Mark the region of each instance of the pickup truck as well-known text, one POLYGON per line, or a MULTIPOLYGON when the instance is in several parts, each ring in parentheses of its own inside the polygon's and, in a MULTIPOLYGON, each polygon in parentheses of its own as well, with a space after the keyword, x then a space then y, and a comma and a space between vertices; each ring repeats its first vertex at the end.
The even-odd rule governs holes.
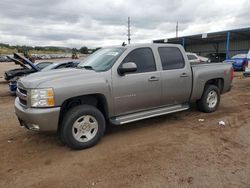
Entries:
POLYGON ((99 142, 103 135, 107 123, 118 125, 148 118, 190 109, 190 102, 197 102, 198 109, 203 112, 210 113, 216 111, 219 105, 221 94, 230 91, 233 77, 233 69, 231 64, 225 63, 190 65, 186 54, 182 46, 174 44, 141 44, 139 45, 118 46, 103 48, 91 55, 75 69, 54 70, 52 71, 35 73, 22 78, 18 82, 17 97, 15 101, 15 111, 21 126, 25 127, 31 130, 42 131, 57 131, 62 141, 68 146, 74 149, 83 149, 93 146, 99 142))

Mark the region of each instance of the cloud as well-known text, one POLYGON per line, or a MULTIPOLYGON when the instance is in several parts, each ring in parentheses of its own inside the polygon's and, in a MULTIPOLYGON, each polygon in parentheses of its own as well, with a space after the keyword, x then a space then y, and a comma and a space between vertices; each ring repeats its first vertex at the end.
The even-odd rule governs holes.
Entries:
POLYGON ((153 39, 175 37, 175 27, 177 20, 179 23, 179 34, 182 35, 194 34, 249 26, 249 21, 250 14, 249 10, 250 2, 245 0, 229 1, 206 0, 202 1, 196 0, 133 0, 87 0, 83 1, 79 0, 72 1, 68 0, 45 0, 41 1, 35 0, 25 0, 21 1, 15 0, 1 0, 0 5, 1 9, 0 14, 0 42, 13 44, 40 45, 54 45, 74 47, 80 47, 84 45, 92 47, 121 44, 122 42, 127 40, 127 17, 131 16, 131 22, 132 42, 151 42, 153 39))

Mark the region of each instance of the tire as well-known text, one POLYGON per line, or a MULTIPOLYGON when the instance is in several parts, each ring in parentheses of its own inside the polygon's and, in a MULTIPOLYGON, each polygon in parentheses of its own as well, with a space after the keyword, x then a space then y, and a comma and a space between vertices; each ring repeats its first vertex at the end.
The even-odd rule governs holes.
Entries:
POLYGON ((85 149, 93 146, 97 144, 101 139, 105 131, 105 119, 103 115, 96 107, 89 105, 80 105, 73 108, 68 111, 63 119, 60 130, 60 136, 62 141, 68 146, 73 149, 85 149))
POLYGON ((219 105, 220 101, 220 91, 218 87, 214 85, 206 85, 203 92, 201 99, 200 98, 197 102, 197 105, 199 110, 206 113, 210 113, 216 111, 219 105), (209 99, 210 97, 210 101, 209 99))

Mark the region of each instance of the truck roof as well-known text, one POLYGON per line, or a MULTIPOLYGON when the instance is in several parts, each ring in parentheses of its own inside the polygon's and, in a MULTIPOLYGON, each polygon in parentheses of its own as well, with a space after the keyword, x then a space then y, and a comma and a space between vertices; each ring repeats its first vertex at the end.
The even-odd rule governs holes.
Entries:
POLYGON ((134 44, 129 44, 125 46, 119 45, 107 46, 103 48, 117 47, 121 47, 128 48, 133 47, 131 48, 146 47, 155 47, 153 46, 161 47, 165 46, 174 47, 180 47, 183 45, 178 44, 162 43, 138 43, 134 44))

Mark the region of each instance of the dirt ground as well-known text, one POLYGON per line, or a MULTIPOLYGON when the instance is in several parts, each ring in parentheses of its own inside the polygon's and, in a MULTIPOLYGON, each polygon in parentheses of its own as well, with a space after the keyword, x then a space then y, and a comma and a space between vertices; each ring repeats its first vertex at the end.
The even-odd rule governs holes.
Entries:
MULTIPOLYGON (((54 133, 41 133, 31 132, 20 127, 16 118, 13 105, 15 97, 9 94, 7 82, 0 78, 0 187, 233 187, 250 187, 250 79, 242 78, 242 72, 237 72, 235 77, 232 91, 222 96, 220 107, 215 113, 207 114, 199 112, 194 105, 190 110, 145 120, 120 126, 111 126, 99 144, 92 148, 80 151, 74 151, 63 145, 54 133), (225 126, 217 125, 220 120, 226 122, 225 126)), ((3 71, 15 67, 12 63, 0 63, 0 77, 3 77, 3 71)))

